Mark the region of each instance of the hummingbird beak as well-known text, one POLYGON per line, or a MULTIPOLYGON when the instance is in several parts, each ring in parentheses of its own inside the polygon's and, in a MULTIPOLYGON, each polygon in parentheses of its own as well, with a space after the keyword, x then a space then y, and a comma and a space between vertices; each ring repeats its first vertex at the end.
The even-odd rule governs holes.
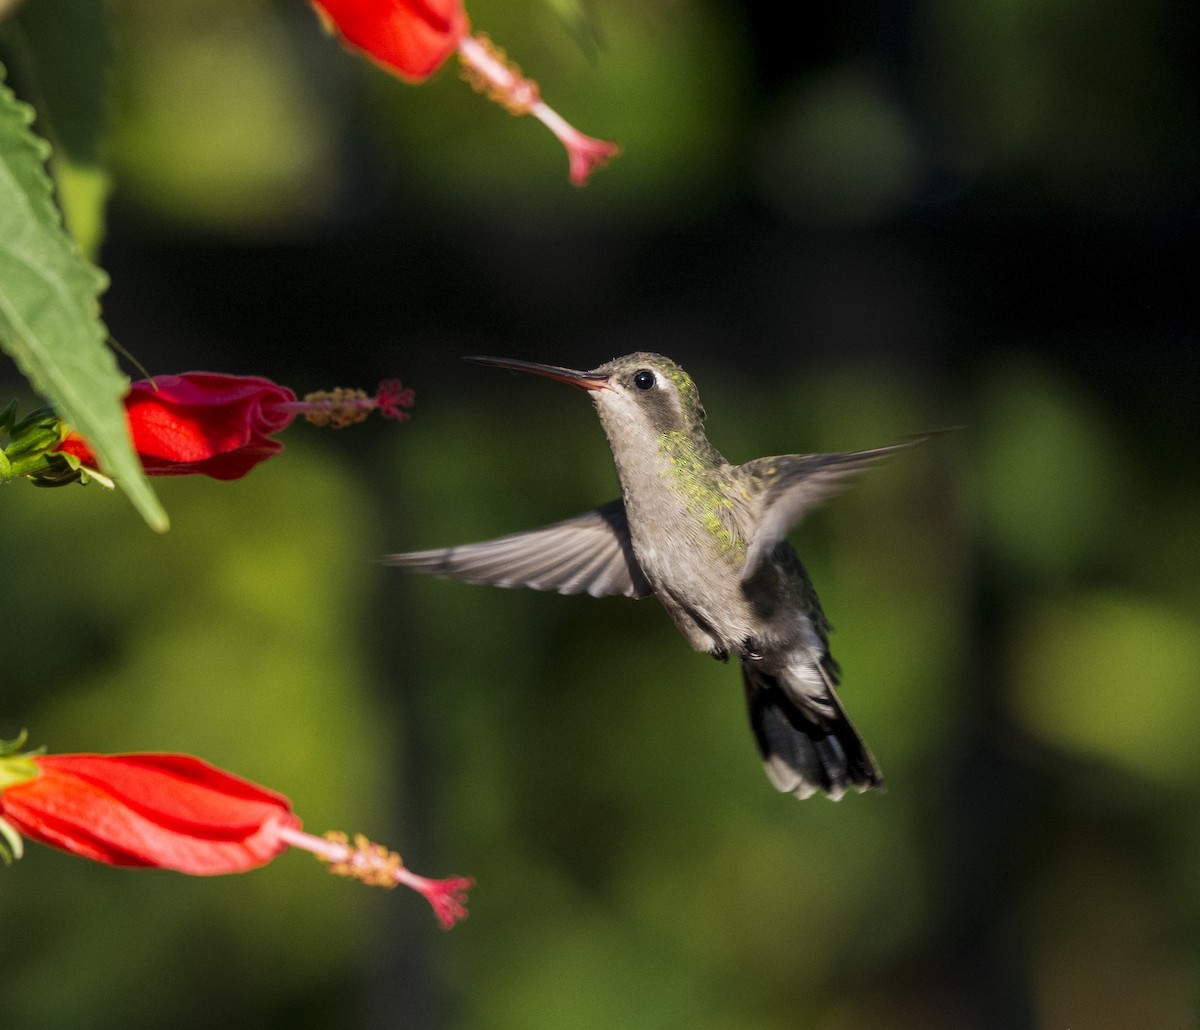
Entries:
POLYGON ((590 391, 609 389, 609 375, 601 373, 579 371, 561 367, 525 361, 487 356, 469 356, 465 359, 482 364, 535 374, 562 382, 590 391))

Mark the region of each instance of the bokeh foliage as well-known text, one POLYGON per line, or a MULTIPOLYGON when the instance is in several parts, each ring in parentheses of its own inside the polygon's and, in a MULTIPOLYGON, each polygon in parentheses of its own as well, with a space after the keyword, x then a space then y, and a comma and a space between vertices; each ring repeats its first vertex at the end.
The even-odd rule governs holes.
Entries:
POLYGON ((469 922, 443 936, 415 898, 367 894, 293 856, 251 876, 213 881, 101 870, 36 847, 0 880, 0 999, 14 1027, 406 1025, 425 1027, 1192 1027, 1200 1025, 1200 768, 1194 752, 1200 656, 1195 392, 1195 322, 1174 256, 1196 213, 1181 201, 1199 152, 1177 9, 1167 3, 929 3, 813 10, 803 37, 784 31, 772 6, 685 1, 541 6, 480 0, 469 11, 584 130, 620 139, 627 152, 582 193, 566 187, 565 159, 540 127, 496 112, 448 73, 415 91, 339 51, 295 0, 114 0, 110 325, 154 372, 197 367, 270 375, 299 390, 396 373, 419 391, 411 424, 362 426, 334 438, 294 426, 285 453, 239 483, 164 482, 172 533, 154 538, 118 500, 98 490, 4 490, 10 655, 0 690, 0 736, 23 727, 56 750, 186 749, 289 794, 311 830, 363 830, 397 845, 418 871, 476 875, 469 922), (871 446, 934 427, 963 426, 873 472, 795 535, 835 627, 848 707, 889 777, 887 794, 798 804, 766 784, 746 727, 737 672, 689 652, 655 602, 546 596, 408 578, 376 561, 386 551, 473 540, 565 517, 614 496, 615 477, 590 405, 566 388, 461 364, 459 354, 484 352, 588 366, 629 349, 662 349, 696 374, 714 442, 730 456, 871 446))

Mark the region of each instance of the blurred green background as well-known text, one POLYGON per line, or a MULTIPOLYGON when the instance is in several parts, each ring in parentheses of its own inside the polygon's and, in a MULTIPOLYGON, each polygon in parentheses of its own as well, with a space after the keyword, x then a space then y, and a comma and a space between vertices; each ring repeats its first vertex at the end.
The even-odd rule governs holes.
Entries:
MULTIPOLYGON (((369 423, 337 435, 295 425, 284 453, 239 482, 156 481, 174 528, 155 538, 122 499, 98 488, 3 491, 6 658, 0 693, 0 738, 22 729, 54 751, 184 750, 289 794, 310 830, 361 831, 397 847, 419 873, 475 875, 470 921, 445 935, 415 895, 374 893, 331 878, 298 853, 249 876, 211 880, 110 870, 37 847, 0 877, 0 1009, 5 1027, 270 1027, 563 1028, 1182 1028, 1200 1026, 1200 519, 1200 380, 1193 272, 1200 123, 1193 88, 1196 14, 1180 3, 959 0, 825 4, 794 6, 717 0, 471 1, 469 11, 583 131, 620 141, 626 152, 582 192, 566 184, 566 159, 550 134, 475 97, 450 69, 415 90, 340 50, 300 0, 112 0, 108 5, 111 203, 101 261, 113 277, 104 312, 114 336, 154 374, 199 368, 269 376, 300 391, 400 377, 418 393, 410 424, 369 423), (461 354, 486 353, 586 367, 638 348, 666 352, 695 375, 713 440, 730 458, 880 445, 929 428, 965 426, 873 472, 794 534, 834 625, 847 705, 888 776, 888 793, 800 803, 769 788, 747 730, 738 672, 691 653, 655 603, 499 591, 407 576, 377 561, 386 552, 482 539, 571 515, 615 496, 615 475, 591 405, 566 387, 461 363, 461 354)), ((95 15, 85 0, 27 0, 21 18, 95 15)), ((25 42, 7 25, 2 59, 18 69, 25 42)), ((24 388, 7 366, 2 400, 24 388)))

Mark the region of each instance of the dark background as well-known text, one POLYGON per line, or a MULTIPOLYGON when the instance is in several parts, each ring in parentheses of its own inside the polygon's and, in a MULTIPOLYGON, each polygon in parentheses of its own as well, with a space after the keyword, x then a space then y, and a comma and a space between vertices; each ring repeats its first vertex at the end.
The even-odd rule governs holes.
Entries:
POLYGON ((155 1026, 672 1027, 1191 1027, 1200 1025, 1200 762, 1197 436, 1200 388, 1192 263, 1196 225, 1195 13, 1182 3, 943 2, 789 5, 700 2, 470 5, 470 12, 583 131, 620 141, 626 152, 584 190, 571 189, 559 145, 531 119, 511 119, 445 71, 414 89, 339 50, 300 3, 122 0, 109 6, 113 50, 106 323, 151 374, 198 368, 268 376, 301 392, 398 376, 418 391, 410 424, 370 423, 336 435, 294 425, 284 454, 237 483, 158 481, 174 529, 154 538, 121 500, 98 489, 4 492, 11 646, 0 737, 24 727, 54 751, 184 749, 289 794, 310 830, 361 830, 398 848, 420 873, 476 875, 469 922, 444 937, 416 897, 367 893, 291 854, 254 875, 220 882, 111 871, 33 847, 0 888, 0 994, 14 1026, 155 1026), (889 792, 830 802, 775 796, 755 759, 735 672, 689 652, 656 604, 498 591, 414 578, 379 565, 382 553, 485 538, 563 518, 615 496, 615 477, 591 405, 567 388, 461 362, 461 354, 488 353, 588 368, 630 350, 662 351, 694 373, 717 445, 735 462, 763 454, 875 446, 932 428, 963 427, 877 470, 793 535, 834 622, 846 704, 888 775, 889 792))

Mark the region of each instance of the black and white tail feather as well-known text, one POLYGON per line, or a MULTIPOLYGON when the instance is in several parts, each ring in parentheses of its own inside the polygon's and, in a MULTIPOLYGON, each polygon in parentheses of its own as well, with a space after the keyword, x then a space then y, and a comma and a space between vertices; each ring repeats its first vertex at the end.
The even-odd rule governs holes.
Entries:
POLYGON ((820 791, 837 801, 848 791, 862 792, 883 787, 883 776, 874 758, 848 718, 827 671, 816 662, 826 689, 815 696, 808 685, 785 670, 777 675, 767 672, 756 661, 742 661, 742 671, 752 731, 767 775, 776 789, 804 799, 820 791))

